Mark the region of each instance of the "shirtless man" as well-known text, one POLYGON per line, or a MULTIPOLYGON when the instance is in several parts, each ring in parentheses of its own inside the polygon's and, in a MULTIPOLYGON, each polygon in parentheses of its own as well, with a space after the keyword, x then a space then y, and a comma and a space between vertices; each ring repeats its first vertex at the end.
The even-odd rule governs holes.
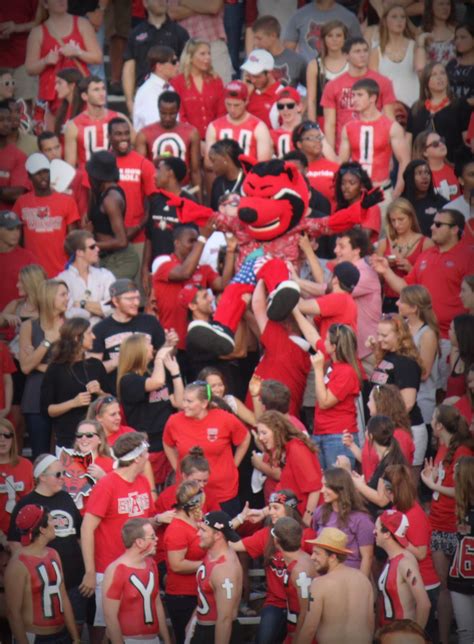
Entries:
POLYGON ((300 632, 308 610, 309 598, 309 590, 312 578, 317 575, 317 567, 308 554, 301 549, 302 534, 303 532, 301 524, 291 517, 284 517, 277 520, 272 532, 276 549, 281 552, 286 565, 286 569, 283 579, 287 603, 287 638, 285 642, 291 642, 296 640, 300 632))
POLYGON ((162 603, 160 597, 158 571, 153 557, 156 551, 157 539, 154 529, 149 520, 142 518, 135 518, 126 522, 122 529, 122 541, 127 551, 107 567, 103 583, 103 605, 108 638, 112 644, 126 644, 139 638, 148 644, 159 644, 158 634, 165 644, 171 644, 162 603))
POLYGON ((409 524, 406 516, 402 513, 395 510, 385 510, 377 520, 375 526, 376 545, 382 548, 388 554, 388 561, 378 580, 379 596, 379 621, 381 626, 395 619, 411 619, 424 629, 428 620, 431 604, 423 584, 416 558, 405 549, 408 545, 405 534, 409 524))
POLYGON ((225 512, 216 511, 205 514, 199 528, 199 546, 207 551, 203 561, 196 574, 198 587, 198 604, 195 615, 197 622, 192 639, 190 644, 240 644, 243 640, 239 627, 237 617, 242 591, 242 569, 236 554, 228 545, 228 541, 235 542, 240 541, 240 537, 231 527, 230 518, 225 512))
POLYGON ((321 575, 312 581, 309 600, 310 606, 298 637, 294 639, 293 644, 308 644, 316 637, 318 644, 340 644, 345 641, 354 644, 371 644, 374 630, 374 614, 372 585, 366 576, 358 570, 345 566, 344 561, 351 551, 347 549, 347 536, 336 528, 324 528, 316 539, 307 541, 313 545, 312 559, 316 564, 317 572, 321 575))
POLYGON ((56 538, 54 520, 43 506, 28 504, 21 509, 16 518, 16 526, 20 530, 22 547, 14 553, 6 569, 4 581, 8 618, 16 644, 31 644, 35 642, 36 635, 41 636, 41 642, 45 644, 70 644, 72 638, 73 644, 80 643, 72 609, 64 584, 64 580, 60 557, 54 549, 48 548, 47 544, 56 538))

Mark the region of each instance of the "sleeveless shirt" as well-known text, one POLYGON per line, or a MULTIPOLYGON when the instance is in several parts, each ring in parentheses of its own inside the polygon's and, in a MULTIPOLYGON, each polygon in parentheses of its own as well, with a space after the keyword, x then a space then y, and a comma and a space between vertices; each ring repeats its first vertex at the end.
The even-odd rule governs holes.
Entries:
POLYGON ((100 119, 94 119, 89 115, 87 111, 84 111, 72 120, 77 129, 77 164, 79 168, 83 168, 93 153, 102 150, 108 150, 108 132, 107 125, 114 117, 123 118, 124 115, 111 110, 106 110, 106 115, 100 119))
POLYGON ((93 223, 94 232, 113 237, 115 236, 108 215, 103 211, 102 206, 105 199, 112 190, 120 193, 124 201, 124 205, 122 215, 125 220, 126 204, 126 198, 123 190, 120 186, 116 185, 108 188, 104 191, 100 193, 96 201, 92 198, 89 213, 89 220, 93 223))
POLYGON ((21 553, 18 558, 27 569, 30 579, 32 606, 32 622, 35 627, 56 627, 64 624, 64 615, 62 599, 60 593, 60 586, 63 580, 62 576, 59 556, 53 548, 47 548, 47 557, 42 557, 21 553))
POLYGON ((378 72, 392 80, 394 91, 396 98, 410 108, 418 99, 420 90, 419 83, 419 78, 414 68, 414 58, 415 42, 410 40, 403 60, 399 62, 392 61, 389 57, 382 53, 380 47, 378 47, 379 61, 379 65, 378 72))
POLYGON ((399 597, 397 580, 398 576, 398 569, 400 562, 404 559, 404 554, 402 553, 388 561, 379 578, 378 583, 378 587, 381 593, 380 612, 380 624, 385 624, 396 619, 405 619, 404 610, 399 597))
POLYGON ((390 174, 390 166, 392 155, 392 149, 390 143, 390 131, 393 124, 393 121, 383 114, 374 121, 351 121, 346 124, 346 131, 350 143, 352 160, 359 162, 367 172, 374 183, 379 183, 388 179, 390 174))

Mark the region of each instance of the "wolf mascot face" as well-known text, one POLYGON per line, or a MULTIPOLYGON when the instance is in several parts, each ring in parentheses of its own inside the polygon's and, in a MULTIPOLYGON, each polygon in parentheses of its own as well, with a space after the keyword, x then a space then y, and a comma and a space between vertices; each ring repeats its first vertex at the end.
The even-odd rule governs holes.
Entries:
POLYGON ((238 211, 239 218, 247 227, 253 238, 260 241, 270 241, 282 236, 298 224, 308 208, 309 198, 309 190, 305 179, 292 163, 276 159, 251 165, 248 159, 241 158, 246 174, 242 189, 243 196, 240 200, 238 211))

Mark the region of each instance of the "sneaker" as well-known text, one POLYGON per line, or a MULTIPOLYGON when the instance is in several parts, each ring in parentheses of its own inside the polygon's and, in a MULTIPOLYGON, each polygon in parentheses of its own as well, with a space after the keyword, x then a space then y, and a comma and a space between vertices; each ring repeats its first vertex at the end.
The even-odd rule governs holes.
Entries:
POLYGON ((233 334, 231 330, 217 323, 209 323, 204 321, 196 320, 188 324, 187 343, 189 349, 204 350, 207 352, 213 353, 217 356, 226 355, 232 352, 235 348, 235 344, 233 334))
POLYGON ((270 293, 268 298, 267 315, 270 320, 277 321, 281 321, 289 315, 298 302, 300 297, 300 290, 298 285, 292 280, 287 280, 282 282, 270 293))

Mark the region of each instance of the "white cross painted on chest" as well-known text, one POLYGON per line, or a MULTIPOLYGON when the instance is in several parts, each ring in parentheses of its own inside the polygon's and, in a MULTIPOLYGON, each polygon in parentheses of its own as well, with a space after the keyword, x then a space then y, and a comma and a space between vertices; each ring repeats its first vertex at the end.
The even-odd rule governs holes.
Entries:
POLYGON ((297 579, 296 584, 301 590, 301 598, 306 600, 309 596, 309 588, 311 584, 312 580, 305 572, 300 572, 297 579))
POLYGON ((0 484, 0 494, 7 494, 8 496, 7 501, 5 507, 5 512, 11 513, 16 503, 16 492, 24 491, 25 488, 24 481, 15 481, 13 475, 7 475, 0 473, 1 476, 4 476, 5 482, 0 484))
POLYGON ((229 601, 232 597, 232 590, 234 586, 234 585, 230 580, 229 578, 225 578, 225 580, 222 586, 226 591, 226 597, 229 601))

